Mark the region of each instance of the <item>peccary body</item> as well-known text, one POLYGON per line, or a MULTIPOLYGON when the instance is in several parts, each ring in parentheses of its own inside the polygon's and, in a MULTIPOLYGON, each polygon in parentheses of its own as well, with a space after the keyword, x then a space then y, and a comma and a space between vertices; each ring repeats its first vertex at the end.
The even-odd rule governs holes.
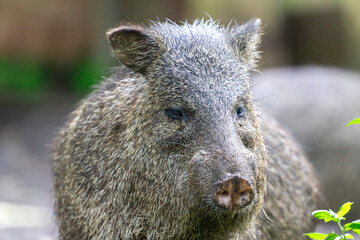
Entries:
POLYGON ((116 69, 114 74, 103 82, 72 114, 69 121, 58 137, 54 153, 55 205, 61 239, 296 239, 312 227, 310 212, 315 208, 318 186, 310 165, 298 147, 277 123, 255 111, 248 78, 249 71, 254 69, 258 55, 256 49, 259 42, 259 20, 250 21, 244 25, 224 28, 209 20, 179 26, 169 22, 161 23, 155 22, 149 28, 127 24, 108 31, 108 37, 116 56, 125 65, 116 69))
MULTIPOLYGON (((360 188, 356 187, 360 181, 360 127, 356 125, 346 127, 347 123, 360 116, 360 74, 332 67, 318 66, 304 66, 302 67, 292 67, 264 70, 261 75, 253 76, 254 83, 261 81, 254 89, 254 99, 262 98, 259 108, 276 118, 282 125, 290 129, 304 147, 318 174, 325 197, 329 204, 331 209, 338 209, 345 201, 352 201, 356 202, 360 195, 360 188)), ((353 207, 347 216, 347 221, 351 218, 358 219, 360 212, 359 205, 353 207)))

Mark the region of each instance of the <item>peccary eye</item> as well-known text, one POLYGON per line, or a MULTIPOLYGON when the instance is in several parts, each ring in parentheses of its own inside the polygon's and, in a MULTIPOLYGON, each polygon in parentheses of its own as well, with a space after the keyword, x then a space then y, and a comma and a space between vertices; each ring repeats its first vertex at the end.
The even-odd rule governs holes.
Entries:
POLYGON ((242 118, 244 116, 245 112, 245 111, 244 107, 241 107, 241 106, 237 108, 237 112, 236 113, 238 118, 242 118))
POLYGON ((181 109, 175 108, 171 108, 173 109, 166 109, 165 112, 170 119, 175 120, 179 120, 184 121, 185 119, 185 115, 183 110, 181 109))

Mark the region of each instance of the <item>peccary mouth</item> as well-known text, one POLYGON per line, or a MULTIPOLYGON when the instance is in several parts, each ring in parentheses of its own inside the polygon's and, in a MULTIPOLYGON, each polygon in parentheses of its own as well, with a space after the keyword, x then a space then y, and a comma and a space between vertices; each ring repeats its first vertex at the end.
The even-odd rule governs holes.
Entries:
POLYGON ((209 201, 203 201, 201 205, 193 208, 192 213, 190 218, 191 222, 189 230, 197 235, 206 236, 207 233, 210 236, 202 239, 214 239, 214 235, 219 237, 215 239, 225 239, 224 235, 225 236, 230 232, 229 229, 236 228, 238 229, 248 225, 248 224, 255 216, 254 209, 258 201, 256 195, 254 195, 252 201, 246 205, 245 205, 240 208, 235 208, 231 210, 228 208, 221 205, 215 203, 213 200, 209 201))

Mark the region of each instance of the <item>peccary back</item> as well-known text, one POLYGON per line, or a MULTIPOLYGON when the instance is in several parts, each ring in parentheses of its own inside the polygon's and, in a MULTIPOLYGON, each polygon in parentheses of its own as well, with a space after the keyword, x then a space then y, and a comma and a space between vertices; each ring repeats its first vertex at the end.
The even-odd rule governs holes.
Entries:
POLYGON ((257 75, 253 77, 254 84, 261 81, 254 89, 255 99, 261 99, 259 105, 262 111, 275 117, 279 122, 292 131, 294 136, 304 147, 309 158, 314 165, 319 177, 325 198, 331 204, 327 208, 336 209, 347 201, 354 201, 355 205, 347 216, 357 220, 360 213, 360 206, 355 204, 360 195, 360 188, 356 187, 360 181, 360 127, 356 125, 346 127, 347 123, 356 118, 360 117, 360 74, 332 67, 309 66, 291 67, 265 70, 261 75, 257 75))

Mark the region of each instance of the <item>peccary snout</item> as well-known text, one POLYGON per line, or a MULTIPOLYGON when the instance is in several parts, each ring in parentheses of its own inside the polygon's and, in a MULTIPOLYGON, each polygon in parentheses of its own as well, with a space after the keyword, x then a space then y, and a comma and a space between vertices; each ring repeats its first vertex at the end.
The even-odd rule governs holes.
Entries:
POLYGON ((246 180, 237 176, 233 176, 229 178, 219 183, 218 182, 218 187, 214 196, 214 200, 216 204, 225 208, 229 210, 235 210, 243 207, 249 204, 254 199, 255 193, 253 188, 250 183, 246 180))

